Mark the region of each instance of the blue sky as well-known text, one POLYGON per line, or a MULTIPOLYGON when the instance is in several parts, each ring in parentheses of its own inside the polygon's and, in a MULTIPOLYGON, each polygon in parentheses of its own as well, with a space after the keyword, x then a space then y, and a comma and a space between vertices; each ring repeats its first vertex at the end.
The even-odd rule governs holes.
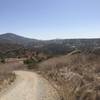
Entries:
POLYGON ((16 34, 28 37, 40 39, 45 39, 64 38, 100 38, 100 0, 0 0, 0 34, 8 32, 16 33, 16 34))

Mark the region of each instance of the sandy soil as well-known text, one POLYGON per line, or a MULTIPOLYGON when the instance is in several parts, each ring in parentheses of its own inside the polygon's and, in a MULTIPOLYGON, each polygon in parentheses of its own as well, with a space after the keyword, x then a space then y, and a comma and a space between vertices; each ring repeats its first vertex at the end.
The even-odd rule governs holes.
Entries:
POLYGON ((48 81, 35 73, 26 71, 15 71, 15 72, 17 76, 16 80, 13 86, 12 84, 6 91, 1 94, 3 95, 0 95, 0 100, 60 100, 60 99, 59 95, 58 95, 56 90, 52 87, 48 81))

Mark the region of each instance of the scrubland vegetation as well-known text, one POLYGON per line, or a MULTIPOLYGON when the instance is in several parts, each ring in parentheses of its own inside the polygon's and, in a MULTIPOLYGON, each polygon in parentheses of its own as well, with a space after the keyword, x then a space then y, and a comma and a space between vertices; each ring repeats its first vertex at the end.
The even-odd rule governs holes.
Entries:
POLYGON ((38 56, 34 56, 30 58, 28 58, 23 61, 25 65, 22 64, 23 67, 21 69, 21 64, 18 68, 18 65, 10 65, 7 67, 4 66, 7 64, 1 64, 2 67, 0 67, 0 88, 1 89, 8 84, 8 85, 12 83, 16 77, 14 73, 12 73, 12 71, 17 69, 35 71, 49 81, 52 86, 56 89, 61 98, 61 100, 99 100, 100 98, 100 58, 99 54, 93 53, 84 53, 78 50, 77 50, 75 51, 74 51, 65 55, 54 57, 48 58, 47 56, 45 60, 42 56, 40 57, 38 56))
POLYGON ((75 51, 68 54, 68 55, 57 57, 52 58, 45 61, 41 62, 34 67, 33 65, 33 69, 37 72, 44 77, 49 81, 50 81, 51 85, 56 89, 61 97, 61 100, 99 100, 100 98, 100 56, 92 53, 93 54, 88 54, 82 53, 79 51, 75 51))
POLYGON ((14 81, 15 77, 14 73, 12 73, 12 71, 17 70, 27 70, 34 71, 41 75, 48 80, 53 87, 57 90, 61 98, 61 100, 100 100, 100 39, 71 39, 57 40, 43 41, 31 39, 24 38, 13 34, 5 34, 0 36, 1 37, 0 44, 0 90, 1 88, 1 84, 5 84, 14 81), (6 58, 11 58, 11 57, 15 59, 18 58, 26 58, 22 60, 24 64, 19 64, 14 61, 13 63, 8 63, 6 62, 6 58), (8 80, 10 81, 5 81, 8 80))
POLYGON ((7 86, 12 84, 12 81, 13 83, 16 78, 16 75, 13 73, 7 73, 3 72, 5 73, 0 73, 0 91, 3 91, 1 90, 7 87, 7 86))

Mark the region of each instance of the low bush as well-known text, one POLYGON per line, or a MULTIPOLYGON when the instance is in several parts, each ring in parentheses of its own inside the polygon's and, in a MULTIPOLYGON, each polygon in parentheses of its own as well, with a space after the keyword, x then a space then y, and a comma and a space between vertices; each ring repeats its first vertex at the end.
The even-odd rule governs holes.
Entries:
POLYGON ((37 61, 31 58, 32 59, 28 59, 24 60, 24 64, 26 64, 28 69, 32 69, 36 67, 34 67, 37 63, 37 61))
POLYGON ((1 73, 0 71, 0 90, 1 92, 4 88, 13 83, 16 78, 16 77, 15 73, 9 72, 10 73, 3 72, 1 73))
POLYGON ((5 58, 4 57, 0 57, 0 61, 1 63, 5 63, 5 58))

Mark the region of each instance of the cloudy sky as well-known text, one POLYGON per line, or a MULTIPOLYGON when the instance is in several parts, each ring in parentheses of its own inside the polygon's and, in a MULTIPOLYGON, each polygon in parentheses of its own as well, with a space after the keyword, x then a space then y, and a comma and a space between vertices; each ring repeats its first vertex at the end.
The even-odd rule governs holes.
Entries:
POLYGON ((41 39, 45 39, 64 38, 100 38, 100 0, 0 0, 0 34, 9 32, 28 37, 32 38, 41 39))

